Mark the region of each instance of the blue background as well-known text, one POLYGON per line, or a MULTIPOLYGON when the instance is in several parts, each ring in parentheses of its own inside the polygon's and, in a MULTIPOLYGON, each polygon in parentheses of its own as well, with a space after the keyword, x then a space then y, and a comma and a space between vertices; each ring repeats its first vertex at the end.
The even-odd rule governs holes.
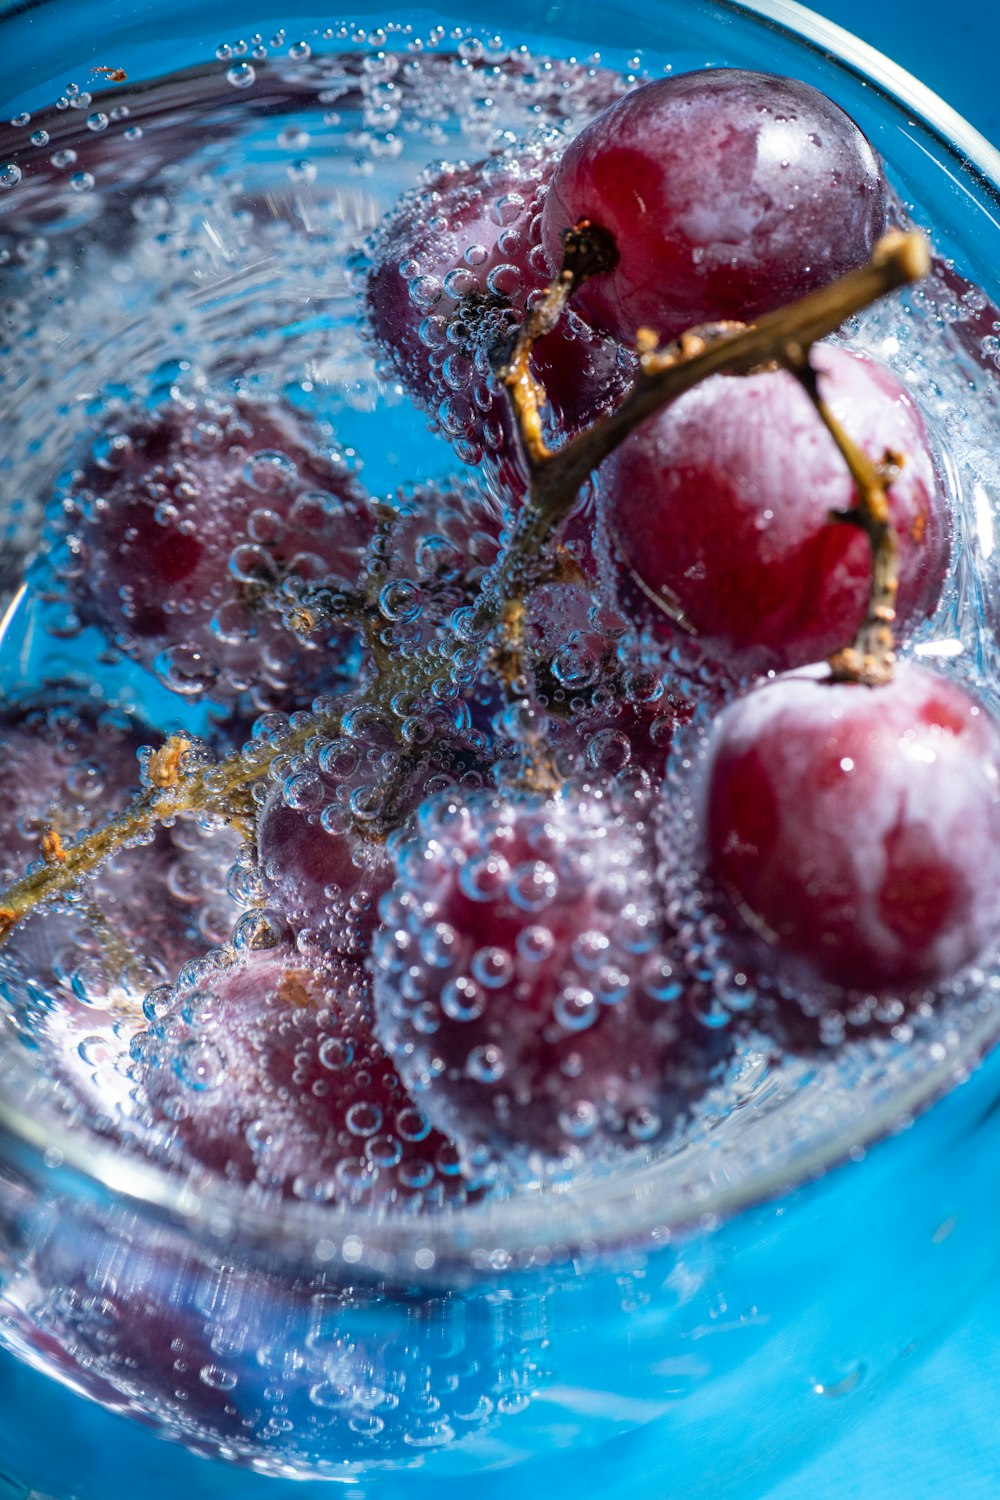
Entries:
MULTIPOLYGON (((914 1368, 893 1395, 868 1415, 837 1446, 774 1490, 767 1500, 996 1500, 1000 1495, 1000 1271, 995 1286, 974 1295, 963 1322, 929 1360, 914 1368)), ((995 0, 939 0, 933 5, 917 0, 822 0, 811 7, 852 32, 901 64, 962 114, 995 145, 1000 146, 1000 9, 995 0)), ((1000 1196, 996 1182, 986 1182, 983 1191, 996 1199, 1000 1216, 1000 1196)))
POLYGON ((819 0, 810 8, 834 21, 898 62, 952 105, 996 145, 1000 145, 1000 7, 995 0, 885 0, 819 0))

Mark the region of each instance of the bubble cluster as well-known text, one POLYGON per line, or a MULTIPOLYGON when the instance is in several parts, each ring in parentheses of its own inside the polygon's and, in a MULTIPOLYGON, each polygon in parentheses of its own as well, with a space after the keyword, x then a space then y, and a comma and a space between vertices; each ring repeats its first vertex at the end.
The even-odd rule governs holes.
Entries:
POLYGON ((650 832, 633 805, 620 807, 611 786, 566 784, 553 795, 532 792, 441 794, 420 808, 411 836, 397 848, 395 885, 381 903, 382 925, 373 948, 377 1029, 403 1076, 433 1120, 456 1137, 464 1156, 493 1149, 507 1170, 548 1173, 627 1144, 660 1140, 674 1127, 696 1075, 682 1040, 682 988, 662 958, 663 923, 649 844, 650 832))
POLYGON ((351 635, 340 627, 314 635, 301 598, 309 586, 345 587, 352 582, 374 524, 366 497, 343 459, 322 449, 310 429, 291 410, 241 401, 173 401, 145 415, 127 411, 94 440, 90 453, 52 509, 49 549, 56 562, 52 589, 62 592, 79 620, 100 624, 123 651, 154 670, 167 687, 185 697, 206 694, 225 702, 247 692, 260 708, 279 707, 337 687, 351 671, 351 635))
POLYGON ((35 1254, 35 1277, 45 1292, 35 1294, 34 1313, 63 1357, 75 1377, 112 1404, 134 1397, 140 1370, 144 1410, 194 1446, 222 1443, 227 1456, 253 1460, 256 1468, 289 1463, 334 1479, 358 1461, 405 1462, 494 1427, 499 1419, 524 1409, 545 1378, 547 1329, 542 1295, 527 1291, 489 1306, 443 1291, 434 1298, 328 1275, 303 1288, 265 1270, 192 1261, 164 1242, 152 1247, 125 1236, 81 1235, 51 1237, 35 1254))
MULTIPOLYGON (((519 497, 525 488, 509 408, 495 375, 495 362, 551 276, 540 245, 540 210, 549 176, 566 141, 551 133, 538 140, 471 166, 462 163, 434 170, 406 197, 369 243, 365 296, 372 333, 385 360, 467 464, 484 464, 506 494, 519 497)), ((633 373, 633 361, 620 346, 594 335, 572 311, 532 351, 532 369, 547 391, 550 430, 567 436, 618 403, 633 373)))
POLYGON ((455 1150, 407 1094, 392 1064, 370 1033, 367 976, 359 964, 341 961, 322 968, 318 957, 279 947, 248 949, 232 964, 191 975, 173 988, 151 991, 144 1004, 149 1028, 134 1038, 131 1051, 150 1129, 144 1144, 182 1165, 200 1162, 232 1180, 305 1200, 414 1210, 464 1202, 474 1188, 469 1176, 461 1174, 455 1150))
MULTIPOLYGON (((237 909, 226 890, 226 876, 240 849, 240 838, 225 828, 206 829, 187 818, 157 831, 152 840, 120 851, 52 907, 36 912, 15 928, 0 951, 0 989, 55 1076, 69 1087, 64 1103, 108 1129, 129 1106, 130 1085, 124 1060, 130 1039, 141 1020, 145 992, 229 936, 237 909)), ((137 757, 148 731, 70 688, 52 686, 43 698, 6 711, 0 724, 0 877, 6 885, 123 810, 140 786, 137 757)))

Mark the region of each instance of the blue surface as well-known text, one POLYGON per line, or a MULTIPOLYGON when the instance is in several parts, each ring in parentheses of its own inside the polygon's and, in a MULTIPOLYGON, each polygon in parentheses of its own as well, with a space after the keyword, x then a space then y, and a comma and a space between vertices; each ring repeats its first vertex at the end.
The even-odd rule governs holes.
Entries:
MULTIPOLYGON (((771 1492, 767 1500, 942 1500, 990 1500, 1000 1492, 1000 1285, 975 1296, 961 1324, 932 1357, 913 1369, 900 1386, 839 1444, 771 1492)), ((898 0, 826 0, 812 7, 899 62, 961 113, 994 144, 1000 144, 1000 90, 997 83, 997 61, 1000 56, 1000 8, 984 0, 953 0, 946 6, 898 0)))
POLYGON ((902 65, 960 112, 995 144, 1000 143, 1000 90, 997 82, 1000 53, 1000 8, 991 0, 951 0, 948 5, 921 0, 884 0, 878 5, 869 0, 820 0, 810 8, 841 25, 902 65))

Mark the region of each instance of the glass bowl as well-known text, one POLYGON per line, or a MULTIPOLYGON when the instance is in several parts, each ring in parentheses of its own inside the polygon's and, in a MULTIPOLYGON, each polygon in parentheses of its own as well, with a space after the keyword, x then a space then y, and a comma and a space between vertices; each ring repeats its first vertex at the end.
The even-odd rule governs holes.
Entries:
MULTIPOLYGON (((262 1212, 226 1183, 176 1177, 68 1124, 53 1086, 17 1035, 0 1045, 0 1340, 7 1350, 0 1474, 5 1493, 79 1500, 291 1496, 339 1482, 362 1500, 542 1496, 556 1485, 590 1496, 751 1497, 820 1448, 902 1374, 1000 1258, 1000 1229, 984 1188, 1000 1135, 1000 986, 993 957, 931 1024, 770 1071, 765 1058, 746 1051, 684 1146, 645 1167, 455 1214, 385 1217, 297 1202, 262 1212)), ((885 160, 900 214, 930 230, 936 272, 894 312, 871 311, 847 331, 890 361, 926 400, 959 515, 954 586, 915 649, 954 660, 997 698, 990 597, 995 495, 981 461, 995 419, 1000 157, 949 109, 885 58, 795 4, 631 0, 613 12, 589 2, 508 10, 501 40, 479 4, 432 11, 357 10, 345 19, 305 4, 283 17, 262 4, 45 1, 0 5, 0 52, 8 125, 0 127, 0 286, 6 318, 2 398, 12 439, 0 461, 9 596, 0 685, 10 699, 40 676, 78 676, 94 641, 46 633, 41 606, 17 592, 46 497, 109 390, 183 388, 199 360, 224 380, 241 361, 261 390, 297 386, 300 401, 336 415, 375 489, 442 468, 444 449, 405 402, 372 402, 344 261, 426 159, 452 145, 447 118, 413 142, 377 115, 384 51, 456 52, 469 67, 464 126, 479 141, 504 124, 503 83, 480 84, 491 66, 512 72, 519 55, 591 56, 622 72, 730 64, 795 75, 825 90, 858 121, 885 160)), ((98 676, 116 702, 169 718, 165 695, 121 662, 101 662, 98 676)), ((427 111, 430 91, 402 109, 427 111)))

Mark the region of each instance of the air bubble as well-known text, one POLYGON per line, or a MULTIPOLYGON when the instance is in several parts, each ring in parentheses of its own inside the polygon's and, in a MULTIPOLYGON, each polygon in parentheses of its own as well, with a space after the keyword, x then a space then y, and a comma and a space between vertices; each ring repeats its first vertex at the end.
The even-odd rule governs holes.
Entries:
POLYGON ((383 1117, 382 1112, 375 1104, 364 1102, 359 1102, 350 1107, 346 1115, 345 1120, 348 1128, 352 1134, 362 1137, 368 1137, 376 1135, 381 1128, 383 1117))
POLYGON ((471 966, 474 978, 487 989, 501 988, 510 983, 514 973, 514 967, 511 957, 503 948, 492 946, 479 949, 473 956, 471 966))
MULTIPOLYGON (((519 909, 530 912, 540 912, 555 899, 558 891, 558 881, 554 871, 541 860, 520 865, 512 874, 508 887, 510 899, 519 909)), ((542 929, 530 928, 529 932, 537 932, 542 929)))
POLYGON ((199 1092, 205 1092, 219 1088, 225 1079, 227 1068, 226 1060, 218 1048, 213 1043, 196 1038, 182 1045, 178 1050, 174 1065, 175 1072, 183 1084, 199 1092))
POLYGON ((553 1012, 557 1021, 568 1031, 574 1032, 586 1030, 598 1019, 598 1004, 595 994, 591 991, 577 986, 569 985, 564 988, 555 1001, 553 1012))
POLYGON ((441 993, 441 1007, 445 1016, 452 1020, 460 1022, 476 1021, 483 1012, 486 1002, 486 995, 482 987, 466 976, 446 983, 441 993))
POLYGON ((286 170, 286 175, 291 182, 302 185, 310 185, 316 181, 318 173, 316 164, 309 159, 301 158, 289 164, 286 170))
POLYGON ((502 1049, 494 1044, 487 1044, 470 1049, 466 1062, 466 1071, 469 1077, 478 1083, 491 1084, 498 1082, 503 1076, 506 1069, 506 1060, 502 1049))
POLYGON ((199 1375, 200 1380, 211 1389, 223 1392, 229 1392, 235 1389, 237 1385, 237 1376, 231 1371, 217 1365, 206 1365, 200 1370, 199 1375))
POLYGON ((256 80, 256 73, 254 67, 249 63, 243 62, 234 65, 227 70, 226 75, 227 80, 234 88, 243 89, 253 85, 256 80))
POLYGON ((354 1059, 355 1051, 353 1044, 348 1039, 340 1037, 328 1037, 320 1044, 317 1055, 321 1066, 332 1071, 339 1071, 350 1067, 354 1059))
POLYGON ((560 1112, 558 1118, 560 1127, 571 1140, 585 1140, 593 1135, 599 1123, 599 1112, 590 1100, 579 1100, 560 1112))
POLYGON ((516 942, 518 954, 528 963, 543 963, 553 954, 555 947, 555 938, 547 928, 537 925, 532 925, 522 929, 518 934, 516 942))

